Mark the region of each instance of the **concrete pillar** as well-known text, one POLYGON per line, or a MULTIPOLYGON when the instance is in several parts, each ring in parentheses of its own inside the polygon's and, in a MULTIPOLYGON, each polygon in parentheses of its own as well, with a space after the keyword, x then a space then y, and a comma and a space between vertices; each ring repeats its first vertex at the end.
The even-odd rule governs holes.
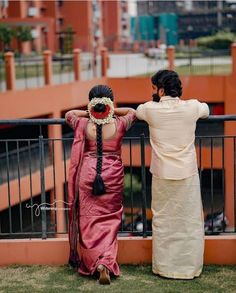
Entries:
MULTIPOLYGON (((59 233, 66 231, 65 212, 68 212, 63 209, 69 207, 64 201, 64 188, 63 184, 65 180, 64 175, 63 155, 62 144, 62 125, 48 125, 48 135, 49 139, 56 139, 54 142, 54 155, 56 184, 55 186, 55 190, 51 190, 50 199, 52 204, 53 203, 55 204, 52 206, 57 208, 56 213, 56 231, 59 233)), ((48 118, 60 118, 60 111, 56 111, 48 118)), ((52 157, 53 148, 52 145, 54 140, 52 140, 50 144, 50 152, 52 157)), ((65 237, 65 234, 57 234, 57 238, 65 237)), ((51 220, 54 220, 54 211, 52 211, 51 216, 51 220)))
POLYGON ((132 49, 133 53, 135 53, 139 52, 139 44, 136 40, 133 44, 132 49))
POLYGON ((81 71, 80 58, 81 50, 79 49, 74 49, 73 52, 73 59, 74 73, 74 77, 75 81, 79 81, 81 77, 80 76, 81 71))
POLYGON ((236 43, 233 43, 231 46, 231 50, 232 66, 232 76, 233 74, 236 78, 236 43))
POLYGON ((168 66, 169 71, 170 70, 174 70, 175 68, 175 63, 174 65, 175 59, 175 47, 173 46, 169 46, 167 49, 168 66))
POLYGON ((100 51, 101 53, 101 65, 102 77, 107 77, 107 71, 109 63, 109 62, 108 58, 109 60, 108 52, 107 48, 103 47, 103 49, 102 47, 100 51))
POLYGON ((5 71, 6 89, 9 90, 14 90, 15 88, 15 69, 14 54, 12 52, 8 52, 4 54, 5 64, 5 71))
POLYGON ((45 85, 52 85, 52 55, 51 51, 47 50, 43 52, 44 60, 44 81, 45 85))
POLYGON ((185 46, 185 41, 182 39, 179 40, 179 45, 181 48, 185 46))

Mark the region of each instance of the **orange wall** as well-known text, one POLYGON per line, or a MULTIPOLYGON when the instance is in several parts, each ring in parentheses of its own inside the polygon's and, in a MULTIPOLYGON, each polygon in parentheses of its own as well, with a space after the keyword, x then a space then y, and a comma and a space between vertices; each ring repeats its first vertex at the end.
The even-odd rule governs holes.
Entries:
MULTIPOLYGON (((45 240, 38 239, 0 240, 0 266, 4 266, 13 264, 30 265, 34 264, 49 265, 63 265, 68 263, 69 245, 67 238, 54 238, 45 240)), ((231 265, 236 264, 236 236, 205 236, 205 245, 204 264, 231 265)), ((121 264, 132 264, 151 263, 152 245, 152 241, 151 237, 145 239, 140 237, 129 237, 121 238, 118 238, 118 262, 121 264)))

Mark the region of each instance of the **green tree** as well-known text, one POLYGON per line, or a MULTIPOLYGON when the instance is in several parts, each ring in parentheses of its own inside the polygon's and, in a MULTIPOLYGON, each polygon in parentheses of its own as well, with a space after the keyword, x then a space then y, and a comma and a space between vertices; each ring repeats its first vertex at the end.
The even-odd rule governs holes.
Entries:
POLYGON ((15 34, 16 40, 17 38, 18 51, 21 52, 21 43, 28 42, 26 41, 30 41, 34 38, 32 38, 31 29, 29 26, 20 26, 18 27, 17 28, 15 34))
POLYGON ((4 51, 10 48, 10 44, 15 33, 13 29, 6 24, 0 24, 0 40, 3 44, 4 51))
POLYGON ((220 31, 215 34, 216 35, 202 37, 198 38, 197 41, 198 46, 205 48, 214 49, 229 49, 230 45, 236 40, 236 36, 233 33, 225 31, 220 31))
MULTIPOLYGON (((124 195, 125 197, 129 197, 131 192, 131 187, 130 185, 131 181, 130 179, 131 175, 130 173, 126 173, 124 177, 124 195)), ((138 176, 133 174, 132 177, 132 185, 133 193, 140 193, 142 188, 142 185, 140 180, 138 176)))
POLYGON ((65 53, 70 54, 72 53, 73 45, 73 38, 74 40, 73 32, 73 28, 69 26, 68 26, 65 31, 65 53))

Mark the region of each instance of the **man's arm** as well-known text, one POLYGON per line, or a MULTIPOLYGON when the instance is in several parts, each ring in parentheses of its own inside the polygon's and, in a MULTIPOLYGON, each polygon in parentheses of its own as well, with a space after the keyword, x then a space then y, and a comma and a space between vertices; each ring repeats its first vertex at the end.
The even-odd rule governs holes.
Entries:
POLYGON ((209 115, 210 114, 209 107, 206 103, 198 102, 198 106, 199 118, 207 118, 209 115))

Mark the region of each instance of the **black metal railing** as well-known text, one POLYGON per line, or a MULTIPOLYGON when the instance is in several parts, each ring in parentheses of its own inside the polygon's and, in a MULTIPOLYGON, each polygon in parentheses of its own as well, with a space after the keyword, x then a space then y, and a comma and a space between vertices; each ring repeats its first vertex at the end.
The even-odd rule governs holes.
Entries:
MULTIPOLYGON (((70 150, 73 139, 70 133, 60 138, 48 138, 43 136, 43 126, 60 127, 65 124, 65 119, 20 119, 18 120, 0 120, 0 125, 15 126, 25 125, 26 133, 28 125, 34 125, 38 126, 37 138, 8 138, 0 139, 0 238, 11 238, 40 237, 45 238, 67 233, 67 229, 61 230, 58 226, 61 217, 65 223, 66 228, 68 222, 67 213, 67 185, 70 150), (62 191, 57 188, 64 183, 64 194, 59 196, 62 191), (58 173, 62 174, 59 178, 63 178, 63 183, 58 181, 58 173)), ((236 232, 236 135, 196 136, 196 145, 205 219, 205 230, 207 234, 212 234, 236 232), (226 199, 233 204, 229 216, 226 208, 226 199), (226 177, 226 171, 232 175, 226 177), (206 139, 209 144, 203 144, 206 139)), ((145 237, 151 234, 151 221, 150 210, 151 202, 150 173, 146 163, 145 153, 150 146, 148 137, 142 134, 124 138, 123 147, 128 155, 129 161, 125 168, 124 214, 120 231, 120 235, 141 235, 145 237), (140 162, 134 164, 134 158, 140 162)), ((205 120, 200 120, 199 123, 222 121, 227 123, 236 120, 236 115, 223 115, 221 116, 211 116, 205 120)))
POLYGON ((181 50, 177 50, 175 64, 176 62, 176 71, 181 75, 227 75, 231 74, 231 65, 232 61, 230 53, 230 50, 201 50, 189 47, 185 47, 187 48, 181 50))

